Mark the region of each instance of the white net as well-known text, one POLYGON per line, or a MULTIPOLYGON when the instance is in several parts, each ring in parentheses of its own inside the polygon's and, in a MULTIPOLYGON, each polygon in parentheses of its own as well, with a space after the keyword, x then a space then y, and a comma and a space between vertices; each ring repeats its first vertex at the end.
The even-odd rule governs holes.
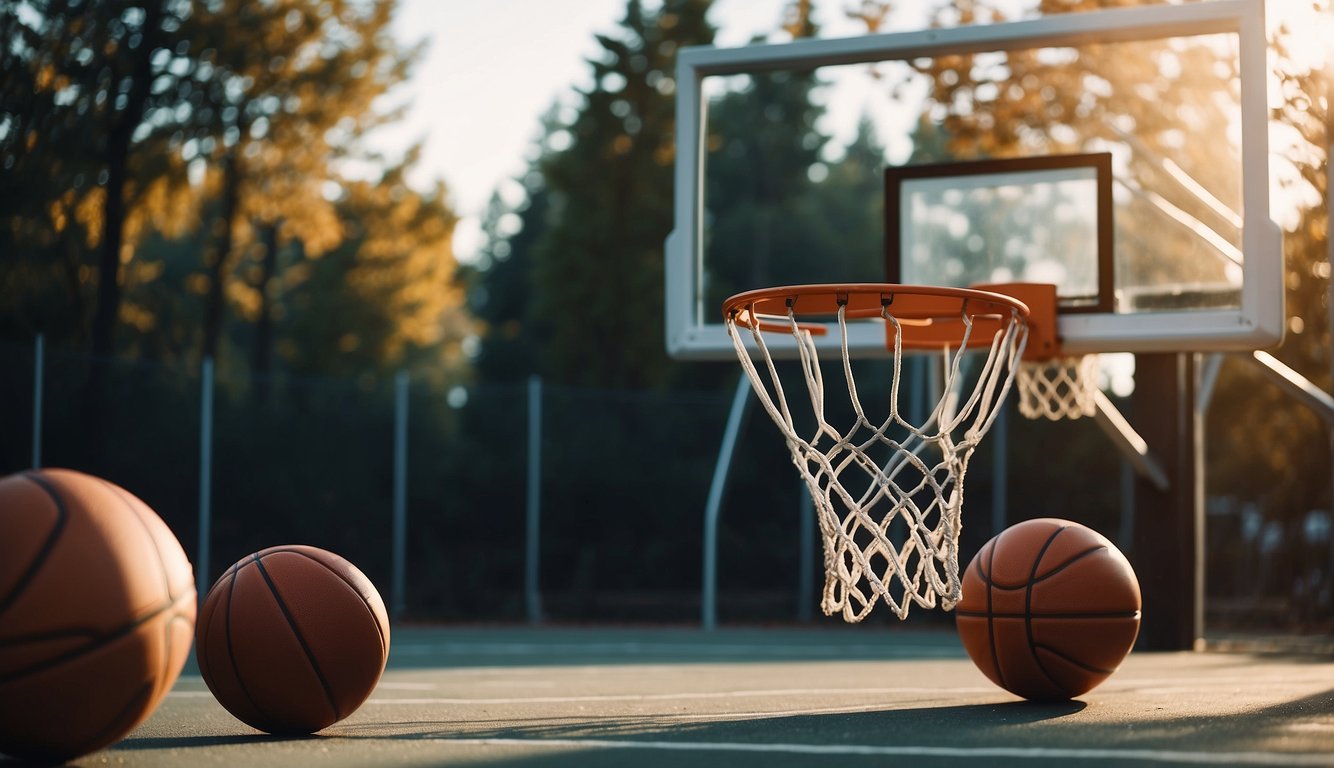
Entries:
POLYGON ((1053 421, 1093 416, 1095 412, 1099 370, 1097 355, 1090 354, 1081 356, 1059 356, 1046 360, 1021 362, 1016 379, 1016 388, 1019 394, 1019 407, 1021 414, 1030 419, 1046 418, 1053 421))
POLYGON ((841 429, 831 424, 825 384, 814 339, 789 310, 790 331, 797 341, 800 370, 816 423, 807 437, 799 433, 776 366, 756 321, 727 317, 728 332, 757 397, 784 436, 792 458, 812 494, 822 536, 826 576, 821 606, 826 615, 840 614, 846 622, 861 622, 881 600, 902 620, 912 604, 951 610, 961 597, 958 555, 963 483, 970 455, 991 425, 1009 389, 1029 331, 1018 311, 1002 322, 989 344, 970 338, 975 328, 965 308, 962 339, 951 349, 943 350, 943 392, 918 426, 910 423, 900 402, 904 326, 885 310, 881 314, 892 330, 892 367, 887 416, 871 418, 860 401, 848 352, 848 321, 842 304, 838 310, 842 370, 849 401, 839 403, 851 424, 841 429), (743 342, 746 335, 754 339, 758 359, 764 362, 763 374, 743 342), (983 348, 977 353, 957 351, 971 346, 983 348), (966 397, 961 394, 970 383, 973 391, 966 397))

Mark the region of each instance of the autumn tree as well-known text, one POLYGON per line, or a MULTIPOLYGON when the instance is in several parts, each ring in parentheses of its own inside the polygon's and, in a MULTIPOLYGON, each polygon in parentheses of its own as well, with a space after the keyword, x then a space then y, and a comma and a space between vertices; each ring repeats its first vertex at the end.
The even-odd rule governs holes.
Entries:
MULTIPOLYGON (((278 245, 299 240, 304 254, 315 256, 336 245, 343 237, 324 185, 334 177, 333 161, 350 150, 370 128, 392 117, 373 109, 373 101, 405 78, 414 53, 400 49, 388 31, 395 4, 392 0, 371 2, 298 0, 258 3, 218 0, 194 18, 189 29, 203 63, 196 80, 204 96, 194 120, 208 140, 194 151, 209 164, 209 189, 218 202, 210 230, 213 238, 205 264, 205 307, 201 353, 208 358, 218 355, 227 298, 238 295, 249 309, 248 319, 267 318, 278 245), (233 269, 245 253, 258 265, 251 281, 233 282, 233 269)), ((267 331, 257 337, 262 351, 254 357, 261 370, 267 367, 267 331)))
POLYGON ((671 226, 671 196, 674 155, 674 62, 678 47, 710 41, 713 31, 705 18, 706 0, 670 0, 654 11, 646 11, 638 0, 629 0, 618 35, 600 35, 601 57, 590 62, 592 81, 570 123, 559 128, 568 138, 568 147, 549 156, 540 167, 550 206, 551 223, 534 249, 532 277, 541 289, 534 292, 530 318, 540 318, 545 368, 559 380, 571 383, 637 387, 658 385, 666 379, 668 366, 661 327, 663 313, 662 244, 671 226))
POLYGON ((461 344, 474 330, 464 307, 462 287, 454 280, 456 266, 451 242, 457 218, 448 207, 443 183, 429 192, 419 192, 409 184, 406 176, 417 160, 412 152, 374 181, 346 181, 334 205, 342 238, 338 245, 318 256, 294 253, 300 242, 289 249, 274 293, 283 297, 279 307, 285 322, 278 352, 294 372, 351 375, 393 367, 417 367, 436 374, 436 385, 444 384, 443 376, 458 376, 467 365, 461 344))
MULTIPOLYGON (((1331 492, 1331 437, 1327 421, 1264 378, 1240 356, 1227 361, 1221 369, 1208 416, 1208 469, 1210 486, 1217 494, 1254 505, 1260 516, 1252 524, 1263 526, 1247 542, 1222 541, 1232 551, 1258 546, 1254 536, 1269 537, 1282 544, 1282 556, 1274 559, 1268 573, 1243 573, 1236 586, 1243 596, 1289 605, 1293 619, 1327 617, 1334 606, 1334 572, 1329 567, 1330 539, 1319 540, 1319 515, 1330 521, 1334 502, 1331 492)), ((1331 362, 1328 154, 1332 121, 1330 94, 1334 93, 1330 67, 1315 67, 1293 52, 1318 31, 1282 24, 1270 44, 1278 62, 1273 71, 1279 100, 1271 99, 1275 145, 1270 148, 1284 180, 1280 200, 1297 206, 1284 234, 1285 277, 1287 326, 1285 339, 1273 354, 1326 392, 1334 391, 1331 362)), ((1317 15, 1334 14, 1329 2, 1315 4, 1317 15)), ((1232 539, 1244 539, 1238 529, 1232 539)))
POLYGON ((19 325, 35 324, 71 339, 90 339, 94 355, 110 355, 121 304, 124 269, 131 261, 134 241, 152 226, 169 228, 181 219, 184 180, 179 159, 165 150, 175 114, 186 101, 178 79, 190 66, 184 61, 188 46, 179 32, 191 14, 191 3, 175 0, 155 2, 42 1, 0 7, 0 32, 7 41, 0 84, 0 214, 6 217, 5 243, 16 258, 6 266, 1 283, 19 325))

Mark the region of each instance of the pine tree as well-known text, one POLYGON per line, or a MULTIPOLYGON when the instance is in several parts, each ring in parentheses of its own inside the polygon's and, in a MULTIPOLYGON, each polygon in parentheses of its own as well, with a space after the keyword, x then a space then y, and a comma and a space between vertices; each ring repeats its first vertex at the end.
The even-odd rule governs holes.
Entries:
POLYGON ((599 36, 603 58, 592 62, 593 86, 583 94, 573 122, 563 128, 571 139, 568 147, 545 158, 541 167, 549 208, 549 225, 533 252, 534 293, 529 321, 539 330, 543 368, 556 380, 577 384, 628 387, 661 386, 670 376, 663 343, 662 244, 671 225, 675 52, 681 46, 710 41, 713 33, 704 16, 709 4, 703 0, 671 0, 649 14, 638 0, 629 0, 618 37, 599 36))
POLYGON ((110 355, 120 314, 125 266, 147 218, 159 214, 180 215, 181 163, 166 150, 176 111, 188 103, 188 90, 177 87, 185 67, 180 27, 191 11, 190 3, 177 0, 130 3, 91 0, 79 3, 45 1, 0 7, 0 36, 8 42, 0 56, 0 213, 7 225, 0 229, 0 248, 13 255, 0 268, 7 316, 6 329, 54 331, 59 340, 88 342, 95 356, 110 355))
POLYGON ((260 4, 228 1, 200 10, 187 30, 206 53, 208 65, 197 79, 204 94, 204 107, 196 112, 195 124, 212 148, 209 186, 219 201, 213 226, 214 239, 205 262, 205 306, 201 354, 216 358, 224 332, 223 320, 228 296, 238 296, 249 318, 259 316, 268 299, 275 263, 266 245, 300 239, 303 253, 315 256, 339 243, 341 236, 324 184, 333 179, 332 162, 341 154, 354 151, 358 139, 370 128, 390 118, 372 109, 374 100, 406 77, 415 52, 403 50, 388 36, 395 0, 372 2, 296 0, 260 4), (245 282, 233 283, 232 273, 242 252, 250 252, 260 267, 249 291, 245 282))

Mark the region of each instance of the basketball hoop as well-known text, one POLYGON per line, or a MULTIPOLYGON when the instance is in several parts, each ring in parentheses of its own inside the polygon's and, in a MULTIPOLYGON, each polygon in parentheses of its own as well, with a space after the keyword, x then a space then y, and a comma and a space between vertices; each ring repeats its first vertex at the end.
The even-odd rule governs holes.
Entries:
POLYGON ((1098 355, 1090 354, 1081 356, 1058 356, 1043 360, 1023 360, 1019 366, 1015 385, 1019 395, 1019 411, 1030 420, 1045 418, 1052 421, 1094 416, 1097 408, 1096 399, 1098 388, 1098 355))
POLYGON ((1029 336, 1029 308, 1023 301, 991 291, 887 284, 833 284, 762 289, 732 296, 722 306, 726 328, 758 399, 783 434, 793 459, 814 500, 823 540, 826 577, 821 606, 826 615, 841 614, 846 622, 861 622, 881 600, 902 620, 912 604, 952 609, 962 596, 958 557, 963 481, 971 454, 990 427, 1010 387, 1029 336), (892 366, 887 415, 872 418, 860 402, 849 355, 849 323, 882 323, 892 366), (914 425, 899 404, 900 380, 905 349, 942 351, 944 393, 914 425), (810 437, 800 435, 764 333, 791 334, 816 423, 810 437), (830 424, 816 338, 833 332, 838 331, 841 365, 848 392, 851 424, 843 429, 830 424), (985 359, 973 381, 964 359, 985 359), (739 329, 749 329, 755 350, 749 350, 739 329), (764 376, 755 360, 764 361, 764 376), (962 395, 971 380, 971 394, 962 395))

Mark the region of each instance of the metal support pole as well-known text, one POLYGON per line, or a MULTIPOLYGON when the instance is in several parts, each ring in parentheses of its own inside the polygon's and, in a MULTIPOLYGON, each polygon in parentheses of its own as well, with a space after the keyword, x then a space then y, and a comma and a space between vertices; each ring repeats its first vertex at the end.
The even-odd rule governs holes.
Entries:
POLYGON ((739 378, 732 402, 706 504, 704 530, 702 606, 701 610, 703 630, 710 631, 716 629, 717 619, 716 597, 717 593, 717 530, 721 503, 743 415, 747 405, 751 386, 749 379, 744 375, 739 378))
POLYGON ((1098 390, 1095 394, 1096 411, 1095 421, 1138 475, 1150 483, 1160 492, 1168 492, 1170 485, 1167 474, 1158 460, 1150 453, 1147 442, 1139 435, 1105 394, 1098 390))
POLYGON ((1320 389, 1311 381, 1266 351, 1256 351, 1250 354, 1250 359, 1259 366, 1262 373, 1286 393, 1315 412, 1325 423, 1328 428, 1334 429, 1334 397, 1320 389))
MULTIPOLYGON (((1327 322, 1331 340, 1334 340, 1334 57, 1327 56, 1323 70, 1326 90, 1325 116, 1326 142, 1326 228, 1328 276, 1327 281, 1327 322)), ((1334 425, 1329 430, 1331 483, 1334 484, 1334 425)), ((1329 360, 1330 385, 1334 388, 1334 352, 1329 360)), ((1334 563, 1334 530, 1330 536, 1330 563, 1334 563)), ((1327 568, 1327 584, 1334 584, 1334 568, 1327 568)), ((1334 515, 1334 495, 1332 495, 1330 512, 1334 515)))
POLYGON ((1135 473, 1129 462, 1123 459, 1119 464, 1120 486, 1120 518, 1116 543, 1127 556, 1134 558, 1135 516, 1135 473))
POLYGON ((1198 650, 1203 636, 1202 616, 1204 564, 1201 556, 1203 549, 1204 508, 1201 481, 1195 476, 1199 463, 1201 432, 1196 422, 1197 370, 1193 353, 1136 354, 1136 378, 1131 407, 1145 439, 1159 454, 1166 488, 1146 478, 1135 483, 1134 567, 1141 585, 1144 618, 1137 646, 1147 650, 1198 650))
POLYGON ((214 360, 207 356, 202 362, 201 369, 200 447, 199 506, 199 520, 198 547, 196 568, 197 598, 202 601, 210 585, 211 507, 211 480, 214 401, 214 360))
POLYGON ((800 533, 798 580, 798 593, 797 616, 799 622, 810 622, 813 618, 811 599, 814 586, 814 538, 815 520, 814 503, 806 484, 802 482, 799 489, 800 509, 799 529, 800 533))
MULTIPOLYGON (((1271 381, 1277 385, 1287 394, 1314 411, 1323 421, 1327 431, 1330 451, 1330 474, 1332 486, 1331 493, 1334 494, 1334 397, 1323 391, 1308 379, 1267 352, 1255 351, 1249 357, 1271 381)), ((1331 536, 1331 562, 1334 562, 1334 536, 1331 536)), ((1334 305, 1331 305, 1331 315, 1334 315, 1334 305)), ((1334 276, 1330 281, 1334 285, 1334 276)), ((1329 577, 1334 580, 1334 574, 1329 577)))
MULTIPOLYGON (((1328 273, 1327 284, 1327 321, 1331 339, 1334 339, 1334 57, 1327 57, 1324 71, 1326 90, 1325 121, 1327 154, 1326 159, 1326 209, 1327 221, 1326 228, 1328 273)), ((1331 386, 1334 386, 1334 353, 1329 360, 1331 380, 1331 386)))
POLYGON ((925 400, 929 384, 927 380, 927 367, 924 363, 924 358, 913 356, 905 356, 901 364, 908 370, 909 417, 913 424, 923 424, 926 419, 926 412, 925 400))
POLYGON ((35 345, 33 404, 32 441, 32 470, 41 468, 44 376, 44 334, 37 334, 35 345))
POLYGON ((391 583, 392 600, 390 617, 396 620, 401 618, 406 606, 406 571, 407 485, 409 394, 409 377, 407 371, 398 371, 395 381, 394 448, 391 565, 392 572, 391 583))
POLYGON ((1008 517, 1008 429, 1009 409, 1001 403, 988 440, 993 452, 993 488, 991 514, 991 528, 993 537, 1005 529, 1008 517))
POLYGON ((1187 405, 1194 410, 1189 425, 1188 451, 1191 464, 1190 477, 1193 487, 1190 496, 1193 508, 1194 566, 1192 570, 1194 595, 1191 622, 1197 633, 1194 650, 1204 650, 1206 575, 1206 542, 1207 528, 1205 502, 1206 497, 1205 422, 1208 400, 1211 396, 1221 358, 1214 356, 1207 364, 1204 354, 1195 353, 1186 356, 1185 364, 1190 369, 1186 386, 1193 388, 1187 405), (1208 390, 1207 397, 1200 397, 1205 386, 1208 390))
POLYGON ((1209 408, 1220 373, 1224 356, 1219 353, 1212 353, 1207 355, 1203 355, 1199 363, 1198 409, 1202 416, 1209 408))
POLYGON ((533 624, 541 623, 542 617, 539 586, 540 560, 540 506, 542 421, 542 379, 534 374, 528 381, 528 425, 527 429, 528 447, 526 513, 525 552, 525 602, 528 621, 533 624))

